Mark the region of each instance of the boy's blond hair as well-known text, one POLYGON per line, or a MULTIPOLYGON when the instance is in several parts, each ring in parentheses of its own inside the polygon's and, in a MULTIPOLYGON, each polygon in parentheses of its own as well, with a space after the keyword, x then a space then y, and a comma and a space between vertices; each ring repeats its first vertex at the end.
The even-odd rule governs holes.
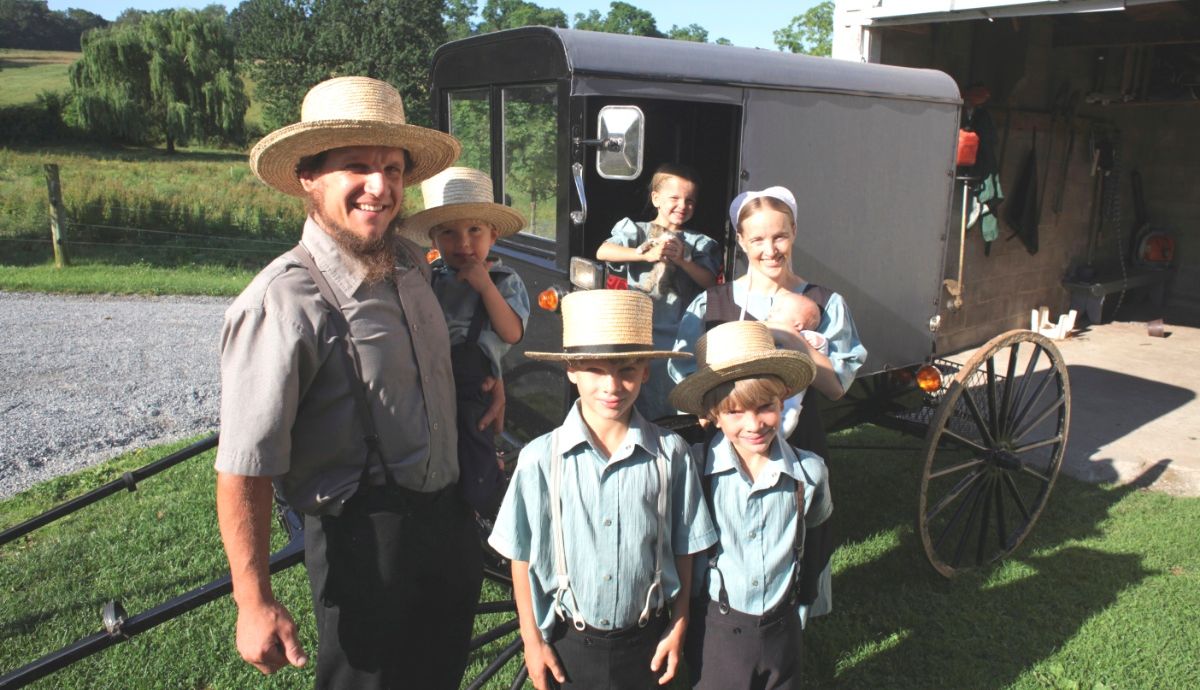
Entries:
POLYGON ((768 375, 760 377, 750 377, 722 383, 708 391, 703 397, 703 405, 710 420, 715 420, 717 415, 736 409, 754 409, 775 400, 782 400, 788 396, 789 390, 785 383, 776 376, 768 375))

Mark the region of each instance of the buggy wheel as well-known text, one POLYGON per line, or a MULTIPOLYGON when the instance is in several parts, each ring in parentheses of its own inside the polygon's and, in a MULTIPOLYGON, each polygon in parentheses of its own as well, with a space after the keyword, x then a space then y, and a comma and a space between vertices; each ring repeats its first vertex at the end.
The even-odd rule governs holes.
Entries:
POLYGON ((945 577, 998 561, 1016 549, 1031 530, 1046 503, 1061 466, 1066 444, 1070 406, 1069 377, 1060 353, 1050 340, 1031 331, 1014 330, 993 338, 970 358, 948 385, 926 435, 924 467, 921 482, 918 527, 928 560, 945 577))

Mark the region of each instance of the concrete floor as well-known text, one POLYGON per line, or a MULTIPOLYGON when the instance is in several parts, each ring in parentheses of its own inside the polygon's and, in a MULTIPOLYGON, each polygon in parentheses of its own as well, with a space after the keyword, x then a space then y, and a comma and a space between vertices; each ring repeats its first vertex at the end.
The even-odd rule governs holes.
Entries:
MULTIPOLYGON (((1128 483, 1175 495, 1200 497, 1200 328, 1167 324, 1164 337, 1149 337, 1146 322, 1124 321, 1086 327, 1069 338, 1056 342, 1067 366, 1072 398, 1068 439, 1063 471, 1084 481, 1128 483)), ((965 361, 970 351, 951 357, 957 361, 965 361)))

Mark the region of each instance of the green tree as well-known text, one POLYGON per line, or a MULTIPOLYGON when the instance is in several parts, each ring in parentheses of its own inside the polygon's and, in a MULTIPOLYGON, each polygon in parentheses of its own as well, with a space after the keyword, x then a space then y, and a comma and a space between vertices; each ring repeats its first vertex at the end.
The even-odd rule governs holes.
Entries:
POLYGON ((297 120, 304 93, 316 83, 332 76, 361 75, 380 79, 395 85, 403 95, 408 121, 429 125, 429 64, 433 51, 448 38, 443 12, 446 8, 444 0, 246 0, 233 11, 230 21, 237 38, 239 54, 256 84, 256 93, 264 104, 264 125, 274 128, 297 120))
POLYGON ((444 14, 447 40, 458 40, 469 36, 476 32, 470 20, 477 11, 477 2, 473 0, 448 0, 444 14))
POLYGON ((694 23, 685 27, 681 27, 673 25, 667 35, 670 39, 704 43, 708 41, 708 31, 699 25, 694 23))
POLYGON ((187 10, 168 10, 143 15, 140 21, 116 24, 109 28, 90 31, 83 37, 83 56, 69 68, 72 94, 69 112, 71 121, 92 133, 138 143, 147 143, 165 139, 168 153, 174 152, 176 143, 185 144, 192 140, 217 138, 227 142, 240 142, 243 136, 244 115, 248 105, 236 67, 233 45, 223 22, 208 14, 187 10))
POLYGON ((79 51, 81 34, 90 29, 105 26, 109 23, 98 15, 86 10, 72 8, 65 11, 49 11, 47 0, 0 0, 0 48, 12 48, 79 51))
POLYGON ((801 15, 794 17, 788 26, 773 32, 774 41, 779 50, 818 56, 830 56, 832 48, 832 36, 834 3, 830 0, 824 0, 811 8, 801 15))
POLYGON ((567 16, 562 10, 555 8, 544 8, 536 4, 522 0, 487 0, 481 13, 482 21, 477 28, 477 33, 482 33, 520 27, 541 25, 562 28, 568 28, 567 16))
POLYGON ((602 15, 596 10, 592 10, 586 15, 579 13, 574 14, 574 28, 578 29, 662 38, 667 37, 658 28, 652 13, 624 2, 616 1, 610 3, 608 15, 602 15))

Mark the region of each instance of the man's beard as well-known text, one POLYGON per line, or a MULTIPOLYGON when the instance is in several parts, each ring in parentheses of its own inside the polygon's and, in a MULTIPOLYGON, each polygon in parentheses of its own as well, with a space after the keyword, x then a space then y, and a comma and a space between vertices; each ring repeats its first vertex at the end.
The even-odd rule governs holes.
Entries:
POLYGON ((324 216, 312 199, 308 199, 307 204, 309 213, 344 252, 359 264, 364 271, 363 282, 368 285, 374 285, 391 276, 395 269, 395 239, 399 218, 392 222, 381 236, 373 239, 362 238, 343 226, 324 216))

